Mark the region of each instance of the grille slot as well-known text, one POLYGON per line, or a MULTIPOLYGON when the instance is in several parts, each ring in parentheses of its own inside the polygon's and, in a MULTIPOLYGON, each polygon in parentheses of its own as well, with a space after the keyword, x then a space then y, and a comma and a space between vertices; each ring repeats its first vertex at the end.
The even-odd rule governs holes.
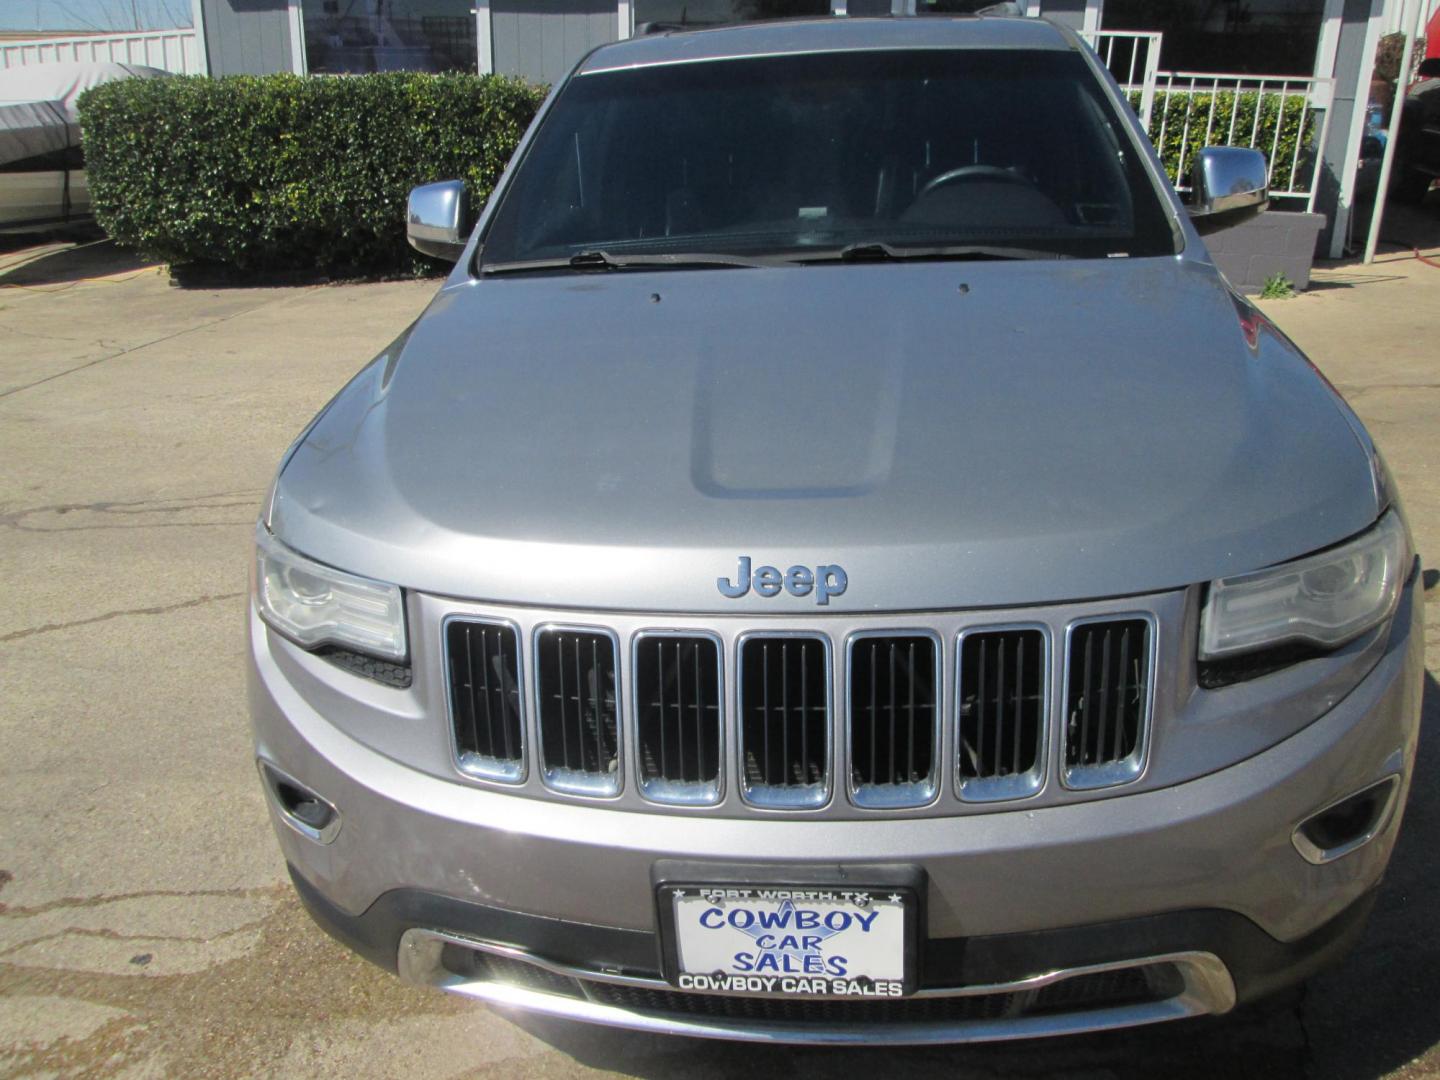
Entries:
POLYGON ((1066 783, 1072 787, 1095 787, 1124 782, 1139 775, 1149 700, 1151 627, 1145 619, 1126 619, 1083 623, 1072 628, 1069 643, 1065 751, 1066 783))
POLYGON ((746 637, 739 648, 742 782, 748 800, 759 805, 798 807, 822 805, 828 796, 830 711, 828 650, 824 639, 801 635, 771 635, 746 637))
POLYGON ((640 787, 647 797, 660 801, 682 804, 709 804, 719 799, 722 749, 720 652, 718 642, 704 635, 640 635, 635 646, 634 692, 640 787))
POLYGON ((849 729, 851 784, 854 799, 858 805, 887 806, 913 805, 930 801, 935 792, 935 742, 939 696, 937 642, 927 635, 905 636, 862 636, 851 639, 849 650, 849 729))
POLYGON ((994 800, 1022 797, 1035 792, 1042 785, 1047 675, 1049 663, 1046 633, 1039 628, 1009 628, 966 633, 962 636, 959 651, 958 715, 958 780, 961 797, 970 800, 994 800))
POLYGON ((620 789, 616 646, 614 638, 603 632, 545 627, 535 635, 535 659, 541 759, 546 782, 557 789, 591 795, 615 795, 620 789))
POLYGON ((519 781, 524 775, 524 745, 519 674, 518 635, 512 626, 454 619, 447 624, 446 635, 452 719, 458 765, 467 774, 511 782, 519 781))

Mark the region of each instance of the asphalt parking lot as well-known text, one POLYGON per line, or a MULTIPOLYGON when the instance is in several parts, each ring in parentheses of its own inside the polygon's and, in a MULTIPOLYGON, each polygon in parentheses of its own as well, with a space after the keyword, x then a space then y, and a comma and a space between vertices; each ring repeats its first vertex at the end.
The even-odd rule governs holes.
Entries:
MULTIPOLYGON (((316 408, 427 304, 434 281, 293 288, 178 289, 160 272, 101 245, 0 251, 0 770, 0 1075, 161 1077, 272 1075, 767 1078, 865 1073, 909 1077, 1440 1077, 1440 587, 1427 569, 1425 730, 1405 830, 1366 940, 1344 964, 1314 981, 1303 1002, 1273 1011, 1102 1036, 985 1047, 880 1052, 740 1047, 512 1019, 436 992, 408 987, 357 959, 313 927, 291 894, 251 762, 241 663, 246 567, 255 512, 279 455, 316 408)), ((1266 307, 1357 408, 1389 459, 1428 567, 1440 554, 1440 268, 1390 255, 1373 267, 1320 271, 1313 292, 1266 307)))

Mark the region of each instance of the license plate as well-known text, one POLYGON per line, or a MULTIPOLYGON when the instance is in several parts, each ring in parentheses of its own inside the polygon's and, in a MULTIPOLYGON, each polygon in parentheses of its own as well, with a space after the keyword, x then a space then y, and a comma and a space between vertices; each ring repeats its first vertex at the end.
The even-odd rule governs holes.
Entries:
POLYGON ((673 946, 672 983, 680 989, 711 993, 818 998, 900 997, 910 991, 914 895, 906 888, 882 888, 703 885, 662 887, 660 900, 673 946))

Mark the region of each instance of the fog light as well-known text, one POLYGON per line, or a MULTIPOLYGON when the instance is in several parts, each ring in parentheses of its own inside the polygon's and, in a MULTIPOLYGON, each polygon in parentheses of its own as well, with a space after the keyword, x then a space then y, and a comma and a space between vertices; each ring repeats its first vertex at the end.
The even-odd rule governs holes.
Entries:
POLYGON ((340 826, 340 817, 334 806, 289 776, 281 772, 268 762, 258 762, 266 791, 287 825, 304 836, 319 843, 328 844, 335 838, 340 826))
POLYGON ((1308 861, 1318 865, 1331 862, 1363 846, 1375 837, 1389 820, 1400 781, 1399 776, 1391 776, 1347 797, 1306 819, 1294 832, 1292 840, 1298 852, 1308 861))

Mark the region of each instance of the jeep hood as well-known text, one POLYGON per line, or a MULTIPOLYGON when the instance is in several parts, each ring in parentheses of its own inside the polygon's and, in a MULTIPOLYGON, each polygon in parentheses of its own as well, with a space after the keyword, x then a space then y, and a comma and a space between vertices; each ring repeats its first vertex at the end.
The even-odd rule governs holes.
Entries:
POLYGON ((1183 259, 884 264, 493 277, 443 288, 422 318, 339 394, 294 449, 277 483, 269 521, 282 540, 319 561, 420 590, 489 601, 594 608, 799 614, 816 611, 815 597, 722 597, 716 578, 734 576, 740 556, 780 568, 841 564, 850 583, 828 612, 1015 605, 1163 590, 1262 567, 1332 544, 1370 525, 1379 511, 1364 431, 1298 352, 1273 330, 1248 345, 1231 297, 1211 266, 1183 259))

